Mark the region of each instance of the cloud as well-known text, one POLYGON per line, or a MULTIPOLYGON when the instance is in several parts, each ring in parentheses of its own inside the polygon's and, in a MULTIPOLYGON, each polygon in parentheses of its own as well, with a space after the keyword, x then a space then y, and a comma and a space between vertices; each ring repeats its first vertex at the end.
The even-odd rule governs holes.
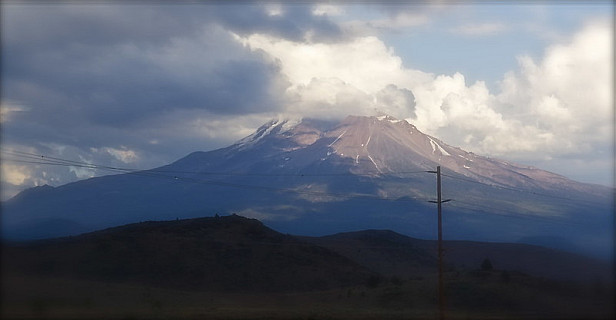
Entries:
POLYGON ((231 38, 229 31, 242 34, 256 30, 279 37, 300 40, 309 35, 315 39, 334 39, 340 35, 335 24, 326 17, 312 15, 312 5, 278 6, 278 14, 271 15, 271 3, 255 4, 237 5, 197 5, 165 6, 147 5, 131 6, 95 5, 5 6, 6 18, 3 22, 3 70, 6 99, 28 97, 24 103, 43 117, 55 114, 69 106, 92 122, 108 125, 126 125, 158 113, 164 113, 173 108, 197 108, 220 114, 235 114, 279 108, 278 90, 284 90, 284 79, 279 78, 275 65, 264 64, 259 55, 246 50, 231 38), (45 104, 44 110, 36 107, 45 104))
POLYGON ((486 135, 505 126, 502 116, 492 108, 492 96, 483 82, 477 82, 470 86, 466 85, 464 75, 457 73, 452 76, 441 75, 436 77, 431 81, 415 87, 413 91, 417 100, 416 112, 417 120, 415 121, 417 126, 428 132, 436 132, 442 128, 457 128, 462 132, 469 134, 486 135))
MULTIPOLYGON (((138 155, 134 150, 130 150, 122 145, 121 149, 118 149, 109 147, 105 147, 104 150, 105 151, 124 163, 131 163, 135 162, 139 160, 139 156, 138 155)), ((97 151, 94 147, 93 151, 97 151)))
POLYGON ((212 8, 211 20, 219 24, 228 30, 241 35, 260 33, 270 34, 277 37, 297 41, 303 41, 309 33, 314 40, 330 42, 335 41, 345 36, 340 27, 329 19, 328 15, 315 15, 313 5, 309 3, 282 6, 276 3, 265 3, 259 4, 227 4, 220 6, 207 6, 212 8))
POLYGON ((395 84, 390 84, 375 94, 375 102, 377 111, 385 112, 390 115, 399 119, 408 118, 410 113, 412 119, 416 117, 415 102, 415 97, 411 90, 403 88, 398 88, 395 84))
POLYGON ((318 4, 313 8, 312 13, 313 14, 317 16, 324 16, 322 15, 335 16, 341 15, 344 13, 344 9, 340 6, 339 5, 325 4, 318 4))
POLYGON ((399 57, 379 39, 372 36, 360 37, 337 43, 320 43, 296 42, 267 35, 255 34, 237 39, 253 50, 264 52, 280 65, 280 72, 289 80, 287 111, 312 116, 337 117, 346 114, 373 114, 378 110, 408 119, 424 132, 435 135, 448 142, 479 153, 528 160, 545 158, 546 154, 556 155, 575 154, 582 156, 609 144, 611 128, 611 67, 612 60, 610 30, 608 24, 592 23, 572 36, 568 42, 548 47, 542 59, 537 62, 526 56, 520 57, 520 70, 504 76, 500 92, 492 93, 482 81, 467 85, 463 75, 459 73, 438 76, 404 67, 399 57))
POLYGON ((290 96, 285 113, 303 117, 331 119, 340 119, 350 114, 359 114, 374 113, 373 109, 372 100, 368 94, 347 83, 337 78, 314 78, 306 85, 300 84, 293 89, 289 94, 290 96))
POLYGON ((294 42, 289 40, 276 38, 270 35, 254 34, 247 37, 236 36, 237 40, 255 52, 262 52, 273 62, 279 65, 281 75, 290 83, 285 92, 284 112, 307 117, 340 118, 350 114, 361 115, 373 115, 379 112, 383 112, 403 118, 415 118, 415 97, 411 89, 423 83, 427 83, 433 81, 433 75, 416 70, 405 69, 399 56, 379 39, 373 36, 359 37, 335 43, 294 42))
POLYGON ((397 30, 407 28, 415 27, 427 24, 430 20, 429 16, 422 12, 405 11, 401 11, 385 19, 374 20, 367 22, 367 26, 381 30, 397 30))
POLYGON ((502 33, 504 31, 508 29, 505 24, 498 22, 483 22, 485 23, 471 24, 466 24, 458 26, 454 28, 450 29, 450 32, 457 34, 468 36, 491 36, 502 33))
POLYGON ((236 44, 226 32, 215 27, 206 29, 195 39, 176 39, 165 45, 155 48, 124 43, 103 47, 66 49, 60 57, 51 52, 47 55, 31 55, 24 59, 7 53, 7 74, 16 76, 6 80, 7 98, 27 98, 31 108, 46 105, 44 109, 38 107, 36 114, 43 116, 50 113, 56 113, 58 109, 74 108, 90 122, 108 125, 125 125, 171 109, 194 108, 207 110, 211 112, 236 114, 278 107, 275 89, 270 90, 270 85, 284 86, 284 83, 276 83, 277 73, 275 66, 262 63, 258 55, 252 54, 236 44), (14 81, 26 77, 25 81, 14 81), (241 96, 235 92, 245 92, 241 96))
POLYGON ((500 102, 509 106, 508 111, 513 114, 520 114, 530 121, 534 122, 535 126, 542 131, 552 133, 558 137, 558 143, 545 145, 551 152, 564 153, 575 153, 581 151, 587 151, 592 144, 607 144, 614 125, 611 121, 613 112, 613 78, 612 74, 613 58, 613 41, 610 24, 606 22, 594 22, 587 25, 567 42, 551 46, 547 48, 541 61, 537 62, 527 56, 519 57, 520 71, 507 73, 501 83, 501 93, 497 96, 500 102))
POLYGON ((238 41, 254 51, 262 51, 269 55, 272 60, 280 64, 280 72, 285 75, 292 86, 307 85, 315 78, 337 78, 367 93, 374 93, 393 83, 401 83, 406 86, 419 82, 426 81, 431 75, 420 71, 404 69, 401 58, 395 54, 393 48, 387 46, 380 40, 374 36, 359 37, 335 43, 323 43, 295 42, 262 34, 254 34, 247 37, 237 37, 238 41))
POLYGON ((13 120, 15 116, 18 116, 19 114, 27 111, 27 108, 18 104, 14 102, 8 101, 4 101, 0 106, 0 124, 6 122, 13 120))
POLYGON ((394 33, 427 25, 432 21, 429 13, 422 10, 399 10, 386 16, 373 19, 352 20, 344 21, 340 23, 343 33, 352 36, 358 37, 370 35, 376 36, 383 33, 394 33))
MULTIPOLYGON (((476 84, 467 88, 459 81, 435 81, 434 86, 441 87, 440 92, 456 92, 424 109, 425 115, 418 114, 419 121, 426 120, 424 127, 431 133, 452 144, 480 153, 528 163, 580 179, 585 174, 586 180, 610 184, 609 175, 600 180, 601 172, 609 171, 609 163, 613 161, 612 147, 613 117, 613 41, 610 23, 602 20, 589 23, 566 40, 548 47, 538 60, 525 55, 519 57, 519 69, 506 74, 500 84, 500 92, 489 93, 476 84), (584 163, 599 163, 604 165, 595 167, 580 165, 584 163)), ((421 92, 414 89, 415 96, 420 96, 421 92)), ((418 103, 418 109, 425 107, 418 103)))
POLYGON ((2 147, 1 170, 0 177, 2 178, 0 188, 0 200, 4 201, 26 188, 48 184, 52 185, 72 181, 78 178, 72 173, 67 171, 63 171, 63 178, 55 174, 54 168, 48 166, 36 164, 41 159, 30 158, 25 160, 23 156, 16 155, 15 151, 19 150, 29 152, 35 151, 35 148, 27 148, 21 145, 17 149, 12 146, 3 143, 2 147))
POLYGON ((31 178, 26 166, 20 165, 7 164, 2 166, 2 175, 4 180, 10 184, 15 185, 22 185, 27 179, 31 178))
POLYGON ((584 27, 565 42, 548 47, 542 58, 536 61, 526 55, 519 58, 519 70, 510 72, 504 76, 498 93, 489 92, 484 83, 478 82, 470 86, 465 83, 463 75, 439 76, 432 81, 410 88, 416 98, 416 125, 428 133, 433 134, 450 143, 478 153, 526 161, 545 163, 546 158, 566 155, 572 159, 609 156, 612 128, 612 84, 611 67, 613 62, 611 31, 608 23, 594 22, 584 27))

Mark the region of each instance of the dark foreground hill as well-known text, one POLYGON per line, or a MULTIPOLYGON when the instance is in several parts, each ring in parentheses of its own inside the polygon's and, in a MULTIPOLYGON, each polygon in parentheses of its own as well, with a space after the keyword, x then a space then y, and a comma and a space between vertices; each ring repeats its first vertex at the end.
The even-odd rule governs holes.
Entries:
POLYGON ((107 229, 78 236, 36 242, 5 247, 5 268, 46 275, 66 276, 114 282, 129 282, 191 290, 226 291, 305 291, 360 284, 370 277, 371 273, 351 260, 329 250, 313 244, 302 242, 291 236, 281 234, 266 227, 259 221, 232 215, 232 216, 169 221, 145 222, 107 229))
MULTIPOLYGON (((285 235, 268 228, 258 221, 234 215, 221 217, 137 223, 67 238, 4 244, 2 254, 2 319, 42 318, 151 319, 435 319, 437 307, 435 242, 410 238, 390 231, 371 230, 314 238, 285 235)), ((446 243, 446 293, 449 319, 580 319, 608 319, 613 316, 610 268, 607 263, 550 249, 526 245, 453 241, 446 243), (487 257, 492 263, 490 268, 481 265, 487 257)))
MULTIPOLYGON (((460 270, 472 270, 480 267, 484 260, 488 259, 494 268, 502 270, 513 270, 533 276, 562 281, 611 283, 613 279, 613 271, 609 262, 580 255, 539 246, 515 243, 500 243, 461 241, 444 241, 444 264, 450 268, 460 270)), ((387 230, 366 230, 363 231, 343 233, 321 237, 302 237, 303 240, 320 245, 351 259, 377 273, 393 276, 407 277, 435 270, 437 263, 437 242, 432 240, 422 240, 409 237, 387 230)))

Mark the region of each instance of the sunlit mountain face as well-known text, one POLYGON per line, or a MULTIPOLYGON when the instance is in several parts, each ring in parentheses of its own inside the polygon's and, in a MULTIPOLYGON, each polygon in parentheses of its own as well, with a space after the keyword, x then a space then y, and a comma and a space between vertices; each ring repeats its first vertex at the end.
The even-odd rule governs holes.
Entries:
POLYGON ((489 158, 467 152, 421 132, 409 122, 388 116, 372 117, 349 116, 338 123, 306 119, 276 119, 265 124, 251 135, 228 147, 211 151, 193 153, 171 164, 154 169, 88 179, 54 188, 46 186, 26 190, 3 204, 3 236, 10 239, 31 239, 69 235, 139 221, 198 217, 232 213, 262 220, 265 224, 282 232, 306 235, 320 235, 365 229, 388 229, 414 237, 432 239, 436 233, 436 207, 428 201, 436 199, 435 167, 441 166, 443 197, 452 200, 443 205, 445 239, 456 239, 534 243, 604 257, 610 255, 611 232, 612 192, 610 188, 573 181, 562 176, 535 168, 489 158))

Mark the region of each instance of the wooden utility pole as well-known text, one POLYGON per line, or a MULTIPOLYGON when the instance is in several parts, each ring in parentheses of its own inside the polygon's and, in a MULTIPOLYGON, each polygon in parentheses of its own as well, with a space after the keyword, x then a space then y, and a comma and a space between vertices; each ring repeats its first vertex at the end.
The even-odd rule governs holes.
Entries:
POLYGON ((444 320, 445 318, 445 302, 443 276, 443 257, 442 234, 442 204, 441 181, 441 177, 440 166, 437 166, 437 197, 438 219, 438 272, 439 270, 438 279, 439 301, 439 319, 444 320))
POLYGON ((443 256, 442 233, 442 203, 450 201, 452 199, 442 200, 441 185, 441 173, 440 166, 437 166, 437 171, 427 171, 431 173, 436 173, 437 177, 437 201, 429 201, 437 204, 438 216, 438 280, 438 289, 439 319, 441 320, 445 320, 445 296, 444 292, 443 269, 443 256))

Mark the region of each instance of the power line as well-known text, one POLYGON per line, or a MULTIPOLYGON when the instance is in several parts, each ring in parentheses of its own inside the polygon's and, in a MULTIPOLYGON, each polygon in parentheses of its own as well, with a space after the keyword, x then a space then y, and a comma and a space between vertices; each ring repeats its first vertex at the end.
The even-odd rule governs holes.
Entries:
MULTIPOLYGON (((0 148, 1 152, 12 157, 2 157, 3 161, 43 165, 73 167, 127 174, 198 184, 260 190, 337 198, 346 198, 404 202, 426 201, 430 202, 431 200, 415 196, 406 196, 394 198, 377 196, 372 194, 348 193, 341 193, 322 191, 299 190, 295 188, 287 188, 237 183, 225 181, 173 175, 171 174, 186 174, 220 176, 231 176, 246 177, 253 176, 276 177, 325 177, 348 176, 375 176, 368 174, 338 173, 277 173, 265 173, 215 172, 168 170, 161 170, 153 169, 147 170, 109 166, 48 156, 20 151, 11 151, 0 148)), ((467 202, 460 199, 454 199, 453 206, 463 209, 481 212, 485 214, 547 222, 568 223, 556 217, 543 217, 524 215, 510 211, 501 210, 497 212, 492 208, 487 207, 474 203, 467 202)), ((489 184, 448 174, 441 173, 442 176, 466 182, 513 191, 527 193, 561 200, 584 201, 538 193, 515 188, 489 184)), ((409 171, 391 172, 390 175, 427 173, 431 171, 409 171)), ((585 202, 596 204, 590 201, 585 202)), ((388 176, 382 174, 379 176, 388 176)))
POLYGON ((579 223, 575 223, 558 217, 550 216, 524 215, 514 212, 510 211, 498 210, 473 203, 457 200, 459 201, 452 202, 451 206, 459 208, 469 210, 464 212, 466 214, 473 214, 493 216, 499 216, 509 218, 513 218, 523 220, 530 220, 540 222, 553 223, 557 223, 575 226, 581 225, 579 223))
POLYGON ((69 166, 82 167, 88 167, 94 169, 106 169, 122 171, 138 171, 141 169, 126 168, 114 167, 103 165, 90 163, 82 161, 77 161, 66 159, 54 157, 31 153, 18 151, 8 151, 0 149, 1 152, 14 156, 21 157, 32 160, 38 160, 45 163, 42 164, 52 164, 69 166))
POLYGON ((547 197, 562 200, 570 201, 583 202, 591 204, 596 204, 596 202, 589 201, 584 199, 575 199, 568 197, 563 197, 550 194, 543 193, 512 187, 495 184, 489 184, 482 182, 451 175, 446 174, 442 174, 442 176, 462 181, 500 189, 535 195, 538 196, 547 197))
MULTIPOLYGON (((395 198, 381 197, 369 194, 347 193, 341 193, 314 191, 301 190, 268 186, 261 186, 228 182, 217 180, 209 180, 168 175, 159 173, 160 172, 170 173, 174 171, 140 170, 105 166, 57 158, 22 152, 13 152, 1 151, 3 152, 15 155, 23 154, 26 159, 51 159, 46 161, 34 161, 28 160, 8 159, 12 161, 72 167, 81 167, 93 169, 99 169, 130 174, 167 179, 198 184, 213 185, 240 188, 292 193, 316 196, 323 196, 332 197, 377 200, 386 201, 396 201, 407 202, 422 201, 422 198, 409 196, 395 198)), ((182 173, 193 173, 184 170, 182 173)), ((308 175, 311 176, 319 176, 317 175, 308 175)))
POLYGON ((425 173, 425 170, 409 171, 393 171, 387 174, 342 172, 338 173, 254 173, 232 172, 220 172, 198 171, 174 170, 148 169, 142 169, 115 167, 79 161, 70 160, 31 153, 15 151, 6 151, 0 149, 1 152, 6 153, 10 155, 22 157, 33 160, 39 160, 39 162, 29 162, 17 159, 4 159, 8 161, 48 165, 59 165, 79 167, 95 169, 105 169, 128 172, 131 171, 144 171, 160 173, 193 174, 209 175, 228 176, 257 176, 294 177, 343 176, 365 176, 372 177, 376 175, 381 176, 425 173))

